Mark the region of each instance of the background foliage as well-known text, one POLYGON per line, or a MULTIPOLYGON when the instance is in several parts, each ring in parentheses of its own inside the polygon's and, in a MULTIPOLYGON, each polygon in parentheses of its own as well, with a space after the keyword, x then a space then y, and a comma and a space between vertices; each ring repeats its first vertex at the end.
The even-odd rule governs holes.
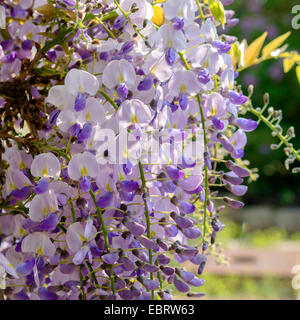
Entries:
MULTIPOLYGON (((275 205, 300 205, 300 188, 298 175, 290 175, 284 166, 285 155, 282 150, 270 150, 270 146, 275 140, 265 126, 261 124, 258 129, 248 135, 249 143, 246 148, 246 156, 259 170, 260 177, 258 181, 251 184, 245 199, 248 204, 257 203, 269 203, 275 205)), ((263 106, 263 94, 268 91, 270 95, 270 105, 283 110, 282 128, 285 130, 291 126, 295 127, 296 135, 300 133, 300 90, 299 84, 294 69, 284 75, 282 59, 278 60, 270 60, 251 67, 241 72, 239 79, 243 85, 243 89, 246 93, 248 85, 252 84, 256 87, 252 98, 254 106, 259 107, 263 106)), ((240 20, 239 24, 231 29, 229 33, 236 36, 240 39, 247 39, 249 44, 264 32, 268 31, 266 43, 286 32, 291 31, 291 35, 285 42, 289 44, 288 51, 299 49, 300 30, 292 30, 291 21, 294 16, 291 12, 293 6, 300 3, 299 1, 265 0, 236 0, 229 8, 236 11, 236 15, 240 20)), ((294 140, 295 149, 300 149, 299 137, 294 140)))

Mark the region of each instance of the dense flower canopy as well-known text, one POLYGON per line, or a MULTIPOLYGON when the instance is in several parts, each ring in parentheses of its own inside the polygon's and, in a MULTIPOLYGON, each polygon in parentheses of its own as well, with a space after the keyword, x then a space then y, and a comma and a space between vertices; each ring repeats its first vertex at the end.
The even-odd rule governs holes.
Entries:
POLYGON ((243 158, 248 132, 256 130, 257 122, 246 117, 243 106, 248 100, 236 84, 237 73, 229 51, 236 39, 223 33, 222 26, 231 26, 238 22, 230 11, 223 8, 233 1, 170 0, 153 2, 145 0, 68 1, 20 0, 0 2, 0 51, 1 67, 0 71, 2 128, 18 132, 16 140, 9 134, 3 137, 3 159, 6 166, 4 173, 0 217, 0 272, 6 299, 172 299, 172 293, 165 288, 170 284, 191 296, 203 296, 202 290, 190 292, 191 287, 201 287, 205 282, 198 277, 203 273, 210 246, 214 244, 217 233, 224 228, 218 216, 225 205, 235 209, 241 208, 244 204, 236 198, 248 192, 243 180, 252 174, 243 158), (180 263, 189 261, 198 267, 198 275, 170 265, 171 258, 180 263))

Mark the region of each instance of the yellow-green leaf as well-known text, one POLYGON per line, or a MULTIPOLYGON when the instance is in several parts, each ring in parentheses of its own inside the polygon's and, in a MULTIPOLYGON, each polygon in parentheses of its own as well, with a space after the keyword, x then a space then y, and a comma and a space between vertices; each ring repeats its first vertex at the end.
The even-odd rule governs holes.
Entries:
POLYGON ((262 47, 264 43, 268 33, 266 32, 264 32, 264 33, 249 45, 245 52, 244 59, 245 66, 249 66, 255 63, 260 53, 262 47))
POLYGON ((273 40, 268 44, 264 47, 262 53, 264 58, 269 57, 271 53, 282 45, 289 36, 290 36, 291 32, 290 31, 280 36, 273 40))
POLYGON ((296 73, 299 83, 300 83, 300 65, 296 67, 296 73))
POLYGON ((164 23, 165 16, 164 15, 163 9, 159 6, 153 6, 154 13, 153 16, 152 21, 155 25, 160 26, 164 23))
POLYGON ((295 63, 296 62, 292 59, 286 58, 288 59, 284 59, 283 64, 284 72, 286 73, 290 71, 294 65, 295 63))

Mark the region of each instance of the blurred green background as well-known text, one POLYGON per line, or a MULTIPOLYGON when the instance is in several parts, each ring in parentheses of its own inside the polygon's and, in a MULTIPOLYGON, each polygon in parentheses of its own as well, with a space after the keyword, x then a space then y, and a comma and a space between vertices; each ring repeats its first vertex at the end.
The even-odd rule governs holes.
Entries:
MULTIPOLYGON (((300 192, 299 175, 291 175, 284 167, 285 156, 282 148, 276 151, 270 150, 270 144, 278 142, 272 137, 268 128, 261 124, 256 131, 248 135, 249 142, 247 146, 245 158, 249 159, 254 167, 258 167, 260 176, 258 182, 250 184, 248 193, 244 198, 248 204, 267 203, 284 206, 300 205, 300 192)), ((255 88, 253 99, 253 105, 260 108, 263 104, 263 96, 266 91, 270 94, 270 106, 283 110, 283 117, 282 126, 286 131, 291 125, 295 127, 296 134, 300 135, 300 88, 294 68, 285 75, 283 71, 282 59, 267 61, 243 71, 238 78, 246 93, 249 84, 253 84, 255 88)), ((280 35, 289 31, 293 32, 287 40, 289 45, 288 51, 299 50, 300 38, 300 30, 292 30, 291 21, 294 16, 291 12, 293 6, 300 3, 296 0, 235 0, 233 4, 226 8, 235 10, 235 16, 240 19, 240 23, 229 30, 230 34, 237 36, 241 40, 245 38, 249 44, 265 31, 269 31, 266 43, 280 35)), ((300 148, 299 138, 295 137, 293 143, 296 149, 300 148)))
MULTIPOLYGON (((217 235, 217 244, 213 247, 214 254, 209 256, 210 263, 205 270, 202 278, 206 280, 205 286, 194 290, 207 294, 203 299, 300 299, 300 290, 293 289, 291 283, 293 277, 292 270, 293 265, 300 264, 300 192, 299 175, 293 175, 285 169, 284 164, 285 157, 283 149, 275 151, 270 149, 270 144, 279 142, 271 134, 269 130, 262 122, 256 131, 248 134, 248 143, 244 157, 250 161, 250 167, 255 167, 259 169, 259 179, 249 185, 249 191, 243 198, 246 204, 244 209, 235 211, 227 209, 221 216, 221 220, 226 226, 224 230, 217 235), (243 252, 248 249, 252 250, 253 260, 240 265, 245 272, 230 271, 231 266, 236 262, 230 260, 230 254, 243 257, 243 252), (282 274, 267 272, 258 263, 265 253, 266 268, 272 271, 272 266, 277 266, 282 262, 282 274), (219 264, 219 260, 230 261, 227 270, 222 263, 219 267, 221 271, 217 271, 214 266, 219 264), (218 255, 222 259, 215 259, 214 255, 218 255), (290 261, 284 261, 286 257, 290 257, 290 261)), ((253 84, 255 88, 252 101, 255 107, 263 107, 263 96, 266 91, 270 94, 270 106, 283 111, 283 120, 281 124, 284 130, 294 125, 297 137, 292 141, 296 149, 300 149, 300 88, 294 68, 284 75, 282 60, 270 60, 248 69, 240 73, 238 80, 242 85, 245 95, 249 84, 253 84)), ((239 40, 246 39, 249 44, 264 32, 268 31, 267 43, 281 34, 291 31, 291 35, 287 40, 289 51, 295 50, 299 52, 300 36, 300 30, 292 30, 291 21, 294 16, 291 12, 294 5, 300 4, 298 0, 235 0, 233 4, 225 8, 236 12, 235 17, 240 19, 240 23, 226 32, 228 34, 237 36, 239 40)), ((184 299, 183 295, 173 290, 176 299, 184 299)), ((195 266, 187 264, 185 268, 196 272, 195 266)))

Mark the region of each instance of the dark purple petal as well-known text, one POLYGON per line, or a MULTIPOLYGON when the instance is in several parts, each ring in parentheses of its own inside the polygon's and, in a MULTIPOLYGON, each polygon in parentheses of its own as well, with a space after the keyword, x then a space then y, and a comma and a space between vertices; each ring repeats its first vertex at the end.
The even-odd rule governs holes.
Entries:
POLYGON ((244 203, 227 197, 223 197, 225 198, 223 199, 225 203, 229 205, 231 208, 238 209, 243 208, 244 204, 244 203))
POLYGON ((116 253, 108 253, 106 254, 101 256, 102 259, 105 263, 110 264, 114 264, 118 259, 118 254, 116 253))
POLYGON ((145 233, 146 229, 143 225, 136 223, 138 222, 131 221, 126 217, 123 222, 124 224, 128 229, 134 236, 140 236, 145 233))
POLYGON ((124 180, 120 182, 120 186, 123 191, 128 192, 133 192, 137 190, 139 186, 138 182, 133 180, 124 180))
POLYGON ((168 276, 170 276, 174 274, 175 273, 175 269, 171 267, 169 267, 161 266, 160 268, 162 272, 168 276))
POLYGON ((176 53, 174 49, 173 48, 169 48, 166 50, 165 57, 166 61, 169 66, 173 66, 175 62, 176 58, 176 53))
POLYGON ((45 193, 48 189, 49 185, 48 179, 46 178, 41 178, 37 184, 34 188, 34 192, 37 194, 41 194, 45 193))
POLYGON ((185 271, 186 270, 181 270, 178 268, 176 268, 176 272, 184 281, 188 282, 192 280, 195 276, 193 272, 185 271))
POLYGON ((234 159, 239 159, 243 157, 244 155, 244 150, 240 149, 236 149, 231 152, 231 157, 234 159))
POLYGON ((216 40, 212 42, 212 44, 217 50, 219 54, 223 54, 228 52, 231 49, 231 45, 218 40, 216 40))
POLYGON ((122 46, 120 50, 120 54, 126 54, 132 51, 135 44, 135 41, 131 40, 133 41, 126 41, 122 46))
POLYGON ((30 50, 32 47, 32 41, 29 39, 27 39, 23 41, 22 44, 22 49, 25 50, 30 50))
POLYGON ((168 225, 164 226, 165 231, 167 236, 171 237, 175 237, 178 233, 178 230, 176 226, 173 225, 167 226, 168 225))
POLYGON ((240 93, 238 93, 234 91, 230 91, 228 94, 229 100, 232 104, 239 105, 243 105, 248 99, 249 98, 240 93))
POLYGON ((157 256, 159 257, 157 257, 159 265, 166 265, 170 263, 170 258, 168 256, 161 254, 159 255, 157 256))
POLYGON ((80 125, 77 123, 73 124, 69 129, 69 131, 68 129, 70 135, 73 136, 77 136, 81 129, 80 125))
POLYGON ((190 288, 187 284, 180 280, 176 277, 175 277, 173 282, 177 290, 184 293, 184 292, 188 292, 190 289, 190 288))
POLYGON ((58 217, 56 213, 50 213, 47 217, 47 218, 42 221, 40 225, 40 228, 45 231, 51 231, 55 229, 59 221, 58 217))
POLYGON ((119 84, 116 91, 117 91, 119 97, 122 98, 126 98, 128 95, 128 89, 125 83, 120 83, 122 84, 119 84))
POLYGON ((14 295, 14 300, 30 300, 28 295, 26 294, 24 288, 23 290, 15 294, 14 295))
POLYGON ((233 185, 229 183, 225 183, 227 184, 225 185, 226 189, 233 193, 234 195, 238 196, 242 196, 247 193, 248 188, 247 186, 241 185, 233 185))
POLYGON ((35 264, 35 260, 36 259, 32 258, 23 263, 18 265, 16 268, 16 272, 26 276, 27 275, 29 275, 32 271, 35 264))
POLYGON ((59 110, 54 110, 50 113, 49 118, 49 122, 51 125, 55 125, 56 123, 57 118, 61 111, 59 110))
POLYGON ((82 177, 82 178, 80 182, 80 189, 84 192, 88 192, 90 189, 91 183, 88 177, 86 176, 82 177))
POLYGON ((145 263, 147 264, 144 264, 141 268, 143 271, 148 272, 157 272, 159 269, 157 266, 149 264, 145 263))
POLYGON ((182 93, 179 98, 179 105, 183 111, 187 109, 189 101, 188 102, 188 98, 186 94, 182 93))
POLYGON ((153 84, 153 80, 152 76, 147 76, 149 77, 144 78, 139 84, 137 88, 140 91, 146 91, 150 89, 151 89, 151 88, 153 84))
POLYGON ((112 202, 113 198, 113 193, 108 191, 109 192, 107 192, 97 200, 97 206, 100 208, 104 208, 109 207, 112 202))
POLYGON ((78 141, 81 142, 87 139, 91 136, 92 130, 92 125, 89 123, 85 123, 83 127, 79 132, 77 136, 78 137, 78 141))
POLYGON ((224 128, 224 123, 215 116, 213 118, 212 116, 212 121, 215 129, 218 130, 223 130, 224 128))
POLYGON ((118 291, 119 296, 123 299, 126 300, 130 300, 134 298, 134 295, 132 291, 128 289, 126 289, 118 291))
POLYGON ((56 300, 58 299, 55 293, 51 292, 45 288, 44 287, 40 287, 38 291, 38 294, 41 300, 56 300))
POLYGON ((128 160, 126 164, 123 164, 123 169, 125 174, 128 175, 132 174, 132 170, 133 168, 131 162, 128 160))
POLYGON ((31 189, 30 187, 23 187, 22 189, 18 189, 13 191, 12 194, 15 198, 17 200, 25 200, 30 195, 31 189))
POLYGON ((84 94, 80 93, 79 93, 76 98, 75 101, 74 108, 76 112, 78 112, 84 110, 86 106, 86 98, 84 94))
POLYGON ((192 214, 195 210, 195 206, 192 204, 185 201, 180 201, 179 205, 180 211, 181 213, 186 214, 192 214))
POLYGON ((195 227, 190 227, 192 228, 183 229, 182 231, 185 236, 190 239, 196 239, 201 235, 201 231, 200 229, 195 227))
POLYGON ((230 160, 226 162, 226 167, 231 170, 237 175, 242 178, 250 176, 250 171, 241 167, 237 165, 233 162, 230 160))
POLYGON ((146 289, 151 290, 149 291, 155 290, 159 288, 160 284, 158 280, 147 280, 149 279, 145 280, 144 279, 143 284, 146 288, 146 289))
POLYGON ((179 17, 176 17, 173 21, 173 26, 176 31, 182 30, 184 26, 184 19, 179 17))
POLYGON ((202 279, 200 279, 196 277, 193 278, 193 279, 189 281, 189 283, 191 286, 198 287, 204 285, 205 281, 202 279))
POLYGON ((120 16, 116 18, 113 25, 113 29, 117 30, 121 28, 125 23, 125 17, 122 15, 120 15, 120 16))
POLYGON ((239 128, 245 130, 243 131, 249 132, 253 131, 257 128, 258 124, 257 122, 251 119, 241 118, 239 118, 234 121, 238 126, 239 128))
POLYGON ((210 80, 210 76, 208 70, 206 69, 202 69, 198 72, 197 77, 198 81, 203 84, 207 84, 210 80))
POLYGON ((152 240, 145 237, 137 237, 137 239, 145 248, 155 250, 155 251, 159 249, 158 244, 152 240))
POLYGON ((240 185, 243 181, 243 179, 236 175, 232 172, 229 172, 225 174, 221 177, 225 180, 231 183, 232 184, 236 185, 240 185))

